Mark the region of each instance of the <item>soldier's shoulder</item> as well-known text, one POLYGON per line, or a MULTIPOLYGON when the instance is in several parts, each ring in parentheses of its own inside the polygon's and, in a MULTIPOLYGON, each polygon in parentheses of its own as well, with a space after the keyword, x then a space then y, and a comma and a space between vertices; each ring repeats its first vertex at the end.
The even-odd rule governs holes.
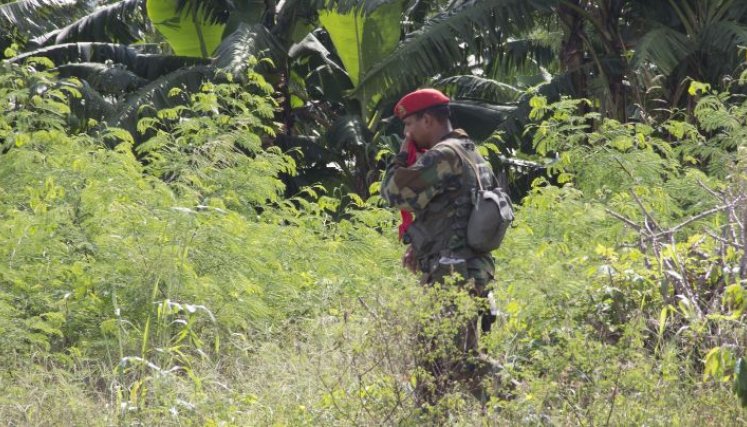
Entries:
POLYGON ((429 151, 440 156, 451 157, 457 157, 458 155, 455 150, 458 149, 453 145, 457 144, 461 144, 461 140, 454 138, 450 138, 440 142, 433 147, 429 151))
POLYGON ((433 164, 441 162, 450 160, 454 155, 453 150, 443 146, 439 143, 428 150, 420 157, 418 161, 424 164, 433 164))

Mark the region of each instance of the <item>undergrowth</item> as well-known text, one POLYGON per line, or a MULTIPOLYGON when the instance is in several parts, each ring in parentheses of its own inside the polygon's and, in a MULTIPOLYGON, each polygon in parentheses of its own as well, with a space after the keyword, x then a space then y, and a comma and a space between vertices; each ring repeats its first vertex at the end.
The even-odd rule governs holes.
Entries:
POLYGON ((287 199, 279 175, 294 173, 292 158, 262 141, 274 133, 271 92, 260 76, 252 73, 250 88, 232 83, 205 86, 189 106, 163 112, 140 126, 153 137, 136 148, 130 135, 115 128, 85 135, 68 130, 67 96, 76 96, 74 81, 59 86, 53 76, 33 69, 6 65, 0 78, 2 154, 0 160, 0 370, 0 419, 9 425, 413 425, 436 423, 460 425, 732 425, 746 422, 731 388, 736 361, 744 352, 745 203, 744 104, 723 94, 703 94, 693 120, 672 120, 658 125, 622 124, 578 112, 575 99, 549 105, 542 99, 533 100, 537 151, 558 158, 552 169, 557 185, 540 178, 517 208, 517 220, 498 252, 495 290, 500 316, 493 330, 481 339, 484 350, 504 367, 487 385, 490 395, 486 405, 456 389, 431 411, 418 410, 413 399, 416 330, 450 294, 432 295, 398 265, 401 247, 395 240, 395 213, 383 208, 378 197, 334 196, 315 186, 287 199))

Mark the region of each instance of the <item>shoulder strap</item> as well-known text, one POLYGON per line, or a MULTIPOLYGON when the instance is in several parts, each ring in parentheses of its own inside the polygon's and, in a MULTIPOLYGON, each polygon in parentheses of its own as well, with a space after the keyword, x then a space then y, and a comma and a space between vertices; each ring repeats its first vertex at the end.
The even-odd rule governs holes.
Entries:
MULTIPOLYGON (((465 162, 470 165, 473 171, 478 184, 479 189, 482 191, 483 189, 481 178, 478 167, 467 151, 463 148, 461 144, 456 140, 452 139, 450 140, 444 141, 447 146, 453 149, 458 156, 465 162)), ((492 169, 490 172, 491 176, 493 176, 492 169)))

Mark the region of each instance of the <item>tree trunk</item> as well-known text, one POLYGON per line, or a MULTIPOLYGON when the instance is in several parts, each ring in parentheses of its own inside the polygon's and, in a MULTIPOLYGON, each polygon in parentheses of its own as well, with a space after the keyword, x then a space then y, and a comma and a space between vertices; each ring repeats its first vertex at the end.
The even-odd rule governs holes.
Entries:
POLYGON ((626 106, 626 89, 623 83, 628 67, 628 62, 625 56, 625 48, 620 30, 622 14, 625 0, 608 0, 598 2, 598 25, 599 35, 605 49, 605 60, 602 64, 603 70, 606 77, 609 90, 609 105, 606 112, 613 118, 623 122, 627 121, 626 106))
MULTIPOLYGON (((571 80, 577 97, 588 97, 587 88, 587 79, 583 70, 584 60, 584 42, 583 19, 579 12, 566 4, 561 3, 557 11, 561 22, 565 31, 565 37, 561 45, 560 59, 562 70, 570 74, 571 80)), ((570 4, 580 7, 580 0, 569 0, 570 4)))

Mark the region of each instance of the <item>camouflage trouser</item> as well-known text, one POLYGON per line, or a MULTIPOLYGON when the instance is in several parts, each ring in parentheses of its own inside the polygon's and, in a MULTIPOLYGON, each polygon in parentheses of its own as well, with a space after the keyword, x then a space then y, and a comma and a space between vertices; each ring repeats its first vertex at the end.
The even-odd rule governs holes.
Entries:
MULTIPOLYGON (((428 286, 438 283, 453 283, 460 289, 468 292, 471 297, 476 299, 478 309, 474 314, 460 315, 456 331, 450 342, 444 342, 443 337, 434 335, 444 330, 437 325, 429 324, 421 325, 419 334, 418 367, 420 371, 416 393, 419 404, 435 404, 441 396, 453 389, 456 384, 460 384, 470 392, 476 395, 480 393, 480 381, 489 369, 481 363, 478 357, 478 339, 481 332, 487 332, 495 319, 489 312, 486 298, 488 293, 487 286, 494 276, 494 259, 488 255, 462 260, 438 258, 431 261, 420 262, 424 272, 421 283, 428 286), (461 279, 451 282, 447 278, 457 273, 461 279)), ((442 302, 439 313, 430 317, 426 322, 455 322, 455 306, 442 302)))

